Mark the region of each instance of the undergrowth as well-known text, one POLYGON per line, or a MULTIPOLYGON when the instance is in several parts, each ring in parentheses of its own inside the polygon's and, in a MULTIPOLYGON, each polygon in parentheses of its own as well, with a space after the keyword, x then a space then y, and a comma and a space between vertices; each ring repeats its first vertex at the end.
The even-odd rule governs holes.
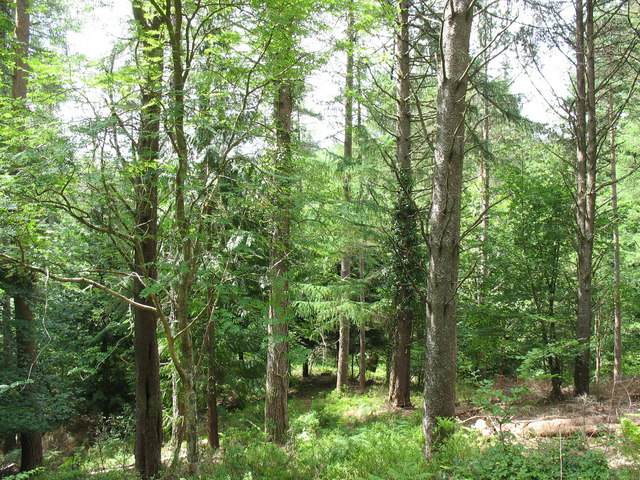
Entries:
MULTIPOLYGON (((197 479, 234 480, 409 480, 435 479, 485 480, 516 479, 522 480, 639 478, 635 468, 617 471, 610 469, 603 449, 593 447, 592 442, 581 436, 528 442, 526 446, 509 437, 484 438, 474 430, 465 428, 451 421, 442 426, 451 429, 451 436, 435 456, 427 461, 422 454, 421 411, 390 411, 384 403, 385 392, 378 390, 362 396, 355 393, 340 394, 320 394, 310 398, 294 398, 290 403, 290 441, 283 447, 264 442, 262 430, 263 414, 260 405, 253 405, 223 417, 222 450, 214 453, 204 449, 200 475, 189 477, 179 471, 164 471, 165 480, 197 479)), ((68 459, 52 464, 36 478, 47 480, 72 480, 86 478, 101 480, 136 478, 131 467, 132 460, 124 456, 124 450, 118 450, 116 441, 109 436, 100 439, 89 449, 77 454, 72 461, 68 459), (113 468, 105 473, 103 466, 113 468)), ((637 431, 627 424, 624 433, 628 440, 636 439, 637 431)), ((120 445, 130 451, 129 438, 119 437, 120 445)), ((626 449, 625 453, 635 461, 639 451, 626 449)))

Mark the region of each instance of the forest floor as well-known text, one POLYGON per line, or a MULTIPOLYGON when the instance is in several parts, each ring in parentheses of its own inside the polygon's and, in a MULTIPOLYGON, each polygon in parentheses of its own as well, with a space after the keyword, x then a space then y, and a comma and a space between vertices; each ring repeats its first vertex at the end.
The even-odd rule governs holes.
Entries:
MULTIPOLYGON (((640 428, 634 426, 640 424, 640 380, 632 379, 619 384, 614 392, 609 384, 598 386, 590 397, 571 397, 569 390, 563 402, 548 402, 545 383, 499 378, 482 384, 460 385, 457 418, 465 428, 458 429, 441 453, 427 462, 422 453, 421 412, 422 394, 418 391, 411 397, 416 408, 395 410, 386 401, 386 390, 380 381, 369 381, 364 396, 354 387, 339 395, 334 392, 335 376, 326 372, 306 378, 296 377, 292 382, 290 399, 291 439, 283 448, 264 442, 262 431, 263 415, 261 401, 248 402, 244 409, 221 410, 222 450, 211 452, 203 439, 201 477, 188 476, 180 465, 165 472, 165 479, 274 480, 300 480, 461 479, 534 479, 553 478, 594 480, 609 478, 640 479, 640 428), (628 418, 633 425, 626 430, 621 429, 621 418, 628 418)), ((88 435, 86 443, 67 451, 49 452, 46 469, 39 477, 48 480, 67 480, 89 478, 97 480, 133 479, 132 439, 106 429, 88 435)), ((172 457, 168 447, 163 457, 172 457)))

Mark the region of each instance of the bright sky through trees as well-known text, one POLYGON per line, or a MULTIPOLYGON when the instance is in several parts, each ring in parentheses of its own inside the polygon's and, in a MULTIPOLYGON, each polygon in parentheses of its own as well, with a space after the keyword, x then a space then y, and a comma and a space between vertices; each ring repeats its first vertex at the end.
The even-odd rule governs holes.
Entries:
MULTIPOLYGON (((555 123, 559 121, 548 105, 554 103, 554 91, 561 96, 567 95, 567 72, 569 68, 567 60, 557 52, 546 51, 542 60, 540 72, 530 65, 526 70, 520 66, 517 58, 509 58, 513 80, 512 89, 514 93, 523 96, 523 114, 535 122, 555 123)), ((81 26, 78 32, 69 32, 70 45, 73 52, 83 55, 91 62, 109 55, 115 42, 127 36, 127 25, 131 18, 131 0, 102 0, 93 10, 89 8, 76 11, 75 14, 81 26)), ((305 102, 305 107, 311 114, 301 118, 313 140, 326 147, 332 145, 341 131, 342 109, 336 102, 343 87, 339 72, 343 70, 344 52, 336 52, 334 57, 326 66, 315 72, 308 79, 309 90, 305 102)), ((331 46, 327 43, 312 40, 313 50, 320 51, 331 46)), ((506 55, 512 54, 504 54, 495 62, 496 68, 506 55)), ((493 69, 498 76, 501 67, 493 69)))

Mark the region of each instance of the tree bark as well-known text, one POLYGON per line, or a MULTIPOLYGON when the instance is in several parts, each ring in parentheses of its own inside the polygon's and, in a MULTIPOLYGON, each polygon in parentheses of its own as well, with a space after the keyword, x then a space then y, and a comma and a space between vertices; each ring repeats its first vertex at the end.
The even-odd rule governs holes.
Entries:
POLYGON ((18 102, 25 102, 28 95, 28 78, 29 74, 28 67, 28 60, 30 44, 30 15, 29 11, 30 5, 30 0, 16 0, 15 11, 15 41, 14 59, 15 63, 13 72, 12 87, 12 97, 16 102, 13 108, 21 108, 25 105, 19 105, 18 102))
MULTIPOLYGON (((340 320, 338 355, 337 378, 336 389, 340 393, 348 382, 349 352, 350 342, 350 320, 347 316, 343 316, 340 320)), ((345 255, 341 262, 341 280, 344 281, 348 280, 351 274, 351 259, 345 255)))
MULTIPOLYGON (((133 15, 138 25, 142 47, 142 67, 140 125, 137 154, 142 171, 134 179, 136 202, 136 236, 137 240, 134 256, 135 270, 137 274, 134 278, 134 298, 137 303, 153 307, 153 299, 143 293, 147 283, 154 283, 158 277, 156 264, 158 251, 157 239, 158 177, 157 164, 160 148, 159 136, 160 132, 161 104, 162 49, 158 31, 160 23, 157 17, 150 21, 146 19, 139 4, 133 1, 133 15)), ((136 378, 136 425, 135 458, 136 469, 143 479, 153 478, 159 473, 161 465, 162 429, 162 409, 160 389, 159 360, 157 337, 157 314, 153 310, 134 308, 134 343, 136 378)))
POLYGON ((218 370, 216 350, 216 327, 214 318, 210 318, 205 336, 207 361, 207 422, 207 435, 209 447, 215 450, 220 447, 217 401, 217 386, 218 370))
POLYGON ((576 153, 576 183, 577 189, 576 200, 577 204, 576 215, 578 231, 578 267, 577 271, 578 283, 576 336, 581 349, 575 358, 574 381, 574 395, 589 394, 590 374, 590 350, 589 346, 591 335, 592 309, 593 246, 595 230, 596 174, 596 158, 597 144, 596 134, 594 42, 593 0, 586 0, 586 18, 582 0, 576 0, 575 6, 576 14, 576 120, 575 130, 577 146, 576 153))
MULTIPOLYGON (((36 371, 37 354, 35 336, 35 322, 31 304, 35 297, 32 282, 23 278, 23 283, 20 287, 21 293, 17 293, 14 297, 14 301, 16 321, 16 354, 18 367, 25 374, 25 379, 33 379, 36 371)), ((19 432, 21 451, 20 471, 25 472, 33 470, 43 464, 43 456, 42 433, 34 429, 19 432)), ((37 385, 33 383, 24 387, 25 401, 35 413, 36 417, 40 416, 37 398, 37 385)))
MULTIPOLYGON (((35 372, 37 355, 36 351, 34 318, 30 304, 34 299, 34 288, 33 281, 29 278, 21 278, 23 292, 14 295, 14 302, 16 321, 16 359, 18 367, 27 373, 27 377, 31 377, 35 372)), ((28 95, 28 61, 30 45, 30 0, 16 0, 15 9, 15 35, 14 66, 12 84, 13 109, 17 111, 26 108, 26 102, 28 95)), ((20 470, 23 472, 32 470, 42 465, 43 459, 42 433, 35 430, 19 432, 21 451, 21 463, 20 470)), ((39 415, 36 397, 36 388, 33 384, 25 387, 26 401, 32 403, 37 416, 39 415)))
POLYGON ((189 165, 189 150, 185 128, 185 91, 188 71, 185 65, 183 40, 183 5, 181 0, 169 0, 163 19, 168 33, 171 63, 171 120, 169 124, 170 136, 177 159, 177 169, 175 177, 175 204, 174 215, 179 244, 179 270, 176 283, 174 308, 179 334, 174 337, 178 343, 178 357, 174 358, 174 362, 178 361, 179 365, 175 365, 180 377, 184 404, 184 430, 187 446, 187 464, 188 472, 193 475, 199 473, 199 454, 196 382, 196 371, 191 323, 189 312, 191 291, 195 280, 196 260, 196 248, 191 230, 191 223, 188 215, 186 198, 187 180, 189 165))
POLYGON ((437 106, 435 163, 429 237, 430 257, 427 310, 427 330, 423 430, 425 438, 425 455, 430 458, 447 434, 438 427, 438 418, 454 417, 455 412, 455 391, 457 352, 456 317, 456 293, 458 278, 461 205, 462 170, 463 164, 467 82, 470 35, 473 17, 473 0, 451 0, 446 3, 442 29, 437 106))
MULTIPOLYGON (((11 301, 10 295, 5 295, 2 299, 2 327, 3 343, 2 360, 3 368, 12 370, 16 368, 14 325, 15 323, 12 318, 11 301)), ((2 440, 2 449, 5 454, 16 449, 17 445, 15 431, 4 436, 2 440)))
POLYGON ((396 31, 397 93, 397 131, 395 169, 399 188, 396 201, 394 233, 395 241, 394 255, 395 291, 394 299, 395 317, 391 371, 389 385, 389 401, 395 407, 406 408, 411 406, 410 395, 410 378, 411 338, 415 307, 414 283, 418 266, 416 257, 417 241, 416 209, 413 194, 414 178, 411 155, 411 113, 409 19, 409 9, 411 4, 409 0, 400 0, 396 31))
POLYGON ((613 226, 614 270, 614 362, 613 379, 615 384, 621 381, 622 377, 622 351, 621 332, 622 318, 621 303, 620 280, 620 251, 619 228, 618 222, 619 218, 618 210, 616 158, 616 141, 614 117, 613 104, 613 90, 609 91, 609 116, 611 127, 610 133, 611 165, 611 192, 612 212, 614 220, 613 226))
MULTIPOLYGON (((359 326, 359 390, 360 394, 364 394, 366 385, 366 327, 364 318, 361 318, 359 326)), ((359 276, 362 281, 365 277, 364 272, 365 265, 364 256, 361 256, 359 262, 359 276)), ((363 305, 365 301, 365 294, 363 290, 360 295, 360 301, 363 305)))
POLYGON ((270 269, 271 289, 269 313, 265 413, 265 430, 269 439, 277 443, 284 443, 287 437, 288 423, 288 394, 289 378, 287 357, 289 352, 288 333, 289 282, 288 278, 290 245, 291 187, 289 180, 292 168, 292 124, 293 102, 292 86, 289 81, 278 80, 276 87, 275 114, 276 140, 275 177, 277 177, 275 191, 275 212, 273 223, 270 269))
MULTIPOLYGON (((484 144, 484 148, 479 159, 479 174, 481 186, 481 209, 482 215, 480 229, 480 260, 479 271, 480 279, 478 291, 478 304, 481 305, 484 303, 488 282, 488 242, 487 235, 489 228, 490 186, 489 150, 490 136, 490 101, 486 92, 482 99, 483 118, 482 121, 482 140, 484 144)), ((480 46, 484 51, 483 57, 485 82, 489 83, 489 65, 491 58, 491 54, 490 45, 493 39, 491 20, 489 14, 486 10, 482 16, 480 40, 480 46)))
MULTIPOLYGON (((345 87, 345 125, 343 150, 345 169, 348 169, 353 159, 353 107, 354 85, 354 58, 355 38, 353 1, 349 5, 347 17, 347 48, 345 87)), ((350 319, 344 315, 340 320, 336 389, 339 393, 348 382, 348 365, 350 341, 350 319)), ((345 281, 349 279, 351 271, 351 260, 349 253, 345 250, 341 263, 341 280, 345 281)), ((346 172, 343 181, 343 195, 345 202, 351 202, 350 185, 350 175, 346 172)), ((344 249, 348 250, 349 246, 345 244, 344 249)))

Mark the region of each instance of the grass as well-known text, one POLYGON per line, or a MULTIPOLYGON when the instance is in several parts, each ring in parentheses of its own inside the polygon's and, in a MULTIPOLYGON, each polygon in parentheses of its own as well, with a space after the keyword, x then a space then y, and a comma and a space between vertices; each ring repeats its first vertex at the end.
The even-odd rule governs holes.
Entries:
MULTIPOLYGON (((403 412, 390 411, 385 403, 386 391, 375 387, 362 396, 354 392, 338 393, 312 390, 290 399, 290 441, 283 447, 264 442, 262 405, 257 401, 243 410, 225 414, 222 419, 222 450, 215 453, 203 447, 200 476, 187 477, 181 469, 164 473, 164 479, 263 480, 413 480, 430 479, 489 480, 518 478, 523 480, 578 479, 640 478, 637 468, 610 470, 603 449, 594 448, 593 441, 580 437, 553 439, 522 445, 512 438, 486 439, 473 430, 450 424, 453 434, 434 459, 427 461, 422 454, 421 411, 417 409, 403 412)), ((71 457, 50 459, 45 471, 37 475, 38 480, 70 480, 87 478, 105 480, 134 478, 131 437, 110 436, 107 431, 92 447, 79 450, 71 457)), ((605 440, 621 443, 619 436, 605 440)), ((415 403, 420 405, 420 398, 416 395, 415 403)))

